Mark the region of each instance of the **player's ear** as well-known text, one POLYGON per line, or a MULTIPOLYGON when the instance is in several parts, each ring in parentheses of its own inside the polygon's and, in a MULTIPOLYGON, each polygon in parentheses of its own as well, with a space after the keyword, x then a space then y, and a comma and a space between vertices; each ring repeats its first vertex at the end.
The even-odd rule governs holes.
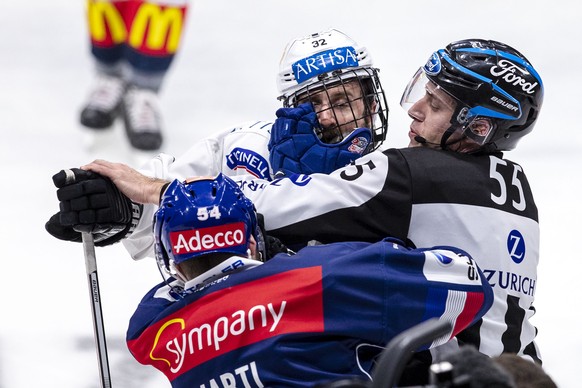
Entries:
POLYGON ((480 118, 475 120, 470 124, 470 131, 479 136, 486 136, 491 130, 493 125, 490 119, 484 118, 480 118))

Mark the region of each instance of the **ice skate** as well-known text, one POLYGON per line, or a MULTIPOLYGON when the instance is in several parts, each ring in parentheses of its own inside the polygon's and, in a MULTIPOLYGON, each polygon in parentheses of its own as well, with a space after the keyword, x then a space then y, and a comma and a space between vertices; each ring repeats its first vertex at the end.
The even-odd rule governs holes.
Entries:
POLYGON ((111 127, 115 119, 119 113, 119 109, 125 87, 123 80, 117 77, 99 74, 94 87, 91 92, 87 102, 82 111, 80 117, 80 121, 83 126, 92 129, 103 129, 111 127))
POLYGON ((128 138, 132 146, 137 149, 147 151, 158 150, 161 146, 163 140, 161 132, 161 116, 157 94, 151 90, 138 88, 134 86, 128 88, 122 102, 122 112, 125 127, 128 138))

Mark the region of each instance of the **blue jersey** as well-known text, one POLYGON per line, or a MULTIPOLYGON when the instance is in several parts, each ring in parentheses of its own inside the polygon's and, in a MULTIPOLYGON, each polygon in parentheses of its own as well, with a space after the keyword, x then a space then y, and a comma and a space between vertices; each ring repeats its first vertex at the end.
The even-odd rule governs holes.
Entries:
POLYGON ((353 376, 369 377, 374 359, 391 339, 404 330, 433 317, 451 322, 453 327, 449 334, 426 347, 440 345, 482 317, 492 304, 493 296, 491 288, 474 262, 467 254, 455 248, 411 249, 389 240, 376 243, 350 242, 306 247, 294 256, 278 255, 264 264, 251 269, 226 275, 184 294, 184 298, 171 298, 168 285, 161 284, 152 289, 142 300, 130 322, 127 336, 128 348, 139 362, 152 365, 164 373, 175 387, 263 387, 306 386, 353 376))

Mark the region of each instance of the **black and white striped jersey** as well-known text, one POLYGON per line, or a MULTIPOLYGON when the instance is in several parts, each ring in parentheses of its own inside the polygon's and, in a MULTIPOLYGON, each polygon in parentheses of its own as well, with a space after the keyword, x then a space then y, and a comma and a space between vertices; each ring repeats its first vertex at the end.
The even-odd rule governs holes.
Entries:
POLYGON ((374 242, 388 236, 411 242, 418 247, 449 245, 466 250, 477 262, 495 291, 494 305, 479 323, 457 337, 458 341, 473 343, 482 352, 492 356, 507 352, 522 354, 540 362, 540 354, 534 342, 537 330, 529 321, 535 312, 533 304, 537 283, 537 268, 539 252, 539 234, 538 213, 526 176, 519 165, 497 155, 467 155, 421 147, 378 151, 360 158, 356 163, 329 174, 295 175, 270 182, 235 177, 246 195, 254 201, 258 211, 264 215, 267 232, 278 237, 288 244, 301 244, 314 239, 324 243, 343 241, 363 241, 374 242))

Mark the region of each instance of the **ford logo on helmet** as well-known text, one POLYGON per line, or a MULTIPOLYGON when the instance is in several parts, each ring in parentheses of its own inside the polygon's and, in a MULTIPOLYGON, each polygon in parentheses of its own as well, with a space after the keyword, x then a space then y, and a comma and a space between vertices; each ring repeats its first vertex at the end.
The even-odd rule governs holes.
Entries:
POLYGON ((431 55, 431 56, 427 62, 424 66, 424 70, 427 74, 431 75, 435 75, 439 73, 441 70, 441 62, 437 52, 436 52, 431 55))

